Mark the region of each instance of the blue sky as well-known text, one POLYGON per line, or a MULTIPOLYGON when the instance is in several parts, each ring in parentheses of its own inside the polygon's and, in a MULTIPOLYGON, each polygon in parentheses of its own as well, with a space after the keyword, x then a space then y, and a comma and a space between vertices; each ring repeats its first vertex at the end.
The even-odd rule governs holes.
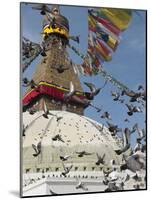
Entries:
MULTIPOLYGON (((145 85, 146 81, 145 79, 146 69, 146 37, 146 11, 138 11, 133 13, 133 18, 132 22, 130 26, 126 31, 122 33, 121 37, 121 42, 115 53, 114 53, 112 61, 104 63, 104 67, 106 71, 113 75, 117 79, 126 85, 132 90, 136 90, 139 84, 145 85)), ((144 121, 145 119, 145 113, 137 113, 130 117, 127 114, 127 109, 125 105, 117 102, 113 102, 111 95, 111 91, 119 91, 116 87, 109 83, 108 83, 101 93, 97 96, 94 101, 94 105, 104 108, 102 110, 110 112, 114 124, 118 124, 120 128, 130 127, 137 122, 141 128, 145 127, 144 121), (130 123, 123 122, 125 118, 129 118, 130 123)), ((70 35, 80 35, 80 44, 75 44, 77 43, 71 41, 71 44, 77 48, 84 54, 86 54, 87 48, 88 23, 87 20, 87 8, 85 7, 61 6, 61 13, 68 18, 70 26, 70 35)), ((22 4, 21 17, 21 22, 22 34, 29 39, 33 41, 38 43, 42 40, 41 36, 42 28, 42 22, 43 16, 39 14, 39 12, 32 9, 30 4, 26 5, 22 4)), ((100 75, 92 77, 81 77, 80 79, 84 89, 88 92, 88 88, 83 85, 83 81, 92 82, 98 87, 101 87, 104 83, 104 78, 100 75)), ((100 113, 98 113, 91 107, 85 110, 85 115, 101 123, 106 124, 104 120, 100 118, 100 113)), ((42 60, 40 55, 25 72, 24 75, 26 77, 31 78, 36 66, 42 60)), ((75 53, 69 50, 70 56, 74 62, 79 64, 83 62, 75 53)), ((131 142, 134 143, 135 137, 134 135, 131 142)), ((125 98, 126 102, 128 102, 128 98, 125 98)))

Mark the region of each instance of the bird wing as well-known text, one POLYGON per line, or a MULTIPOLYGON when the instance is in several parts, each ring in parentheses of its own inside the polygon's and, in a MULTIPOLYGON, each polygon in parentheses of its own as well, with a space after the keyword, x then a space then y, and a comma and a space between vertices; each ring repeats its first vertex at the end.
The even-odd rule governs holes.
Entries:
POLYGON ((136 157, 137 156, 133 155, 126 161, 128 162, 126 162, 129 169, 134 172, 138 171, 142 168, 141 167, 140 163, 136 160, 136 157))
POLYGON ((67 169, 64 164, 62 161, 62 163, 64 171, 67 171, 67 169))
POLYGON ((106 122, 109 127, 114 127, 115 125, 107 121, 106 122))
POLYGON ((41 149, 41 140, 37 145, 37 149, 40 153, 41 149))
POLYGON ((94 84, 86 82, 83 83, 88 87, 89 87, 90 91, 94 93, 96 90, 96 88, 94 84))
POLYGON ((111 90, 111 96, 117 97, 117 93, 116 92, 112 92, 111 90))
POLYGON ((100 88, 96 89, 96 91, 94 93, 95 96, 98 95, 102 88, 100 88))
POLYGON ((130 112, 131 110, 132 112, 132 105, 126 104, 125 104, 130 112))
POLYGON ((58 138, 61 142, 65 143, 64 142, 64 141, 61 137, 60 135, 58 138))
POLYGON ((102 160, 104 160, 106 154, 104 153, 102 157, 102 160))
POLYGON ((125 94, 130 97, 135 97, 136 93, 132 91, 124 91, 125 94))
POLYGON ((124 141, 124 146, 128 145, 130 142, 130 136, 131 134, 128 128, 125 128, 123 137, 124 141))
POLYGON ((37 5, 32 7, 32 9, 37 10, 41 10, 47 12, 51 12, 50 8, 46 5, 44 4, 40 5, 37 5))
POLYGON ((79 154, 83 154, 84 152, 85 151, 77 152, 77 151, 74 153, 79 154))
POLYGON ((96 154, 99 161, 101 157, 100 157, 98 153, 96 153, 96 154))
POLYGON ((76 177, 76 181, 78 182, 79 185, 80 181, 79 179, 76 175, 75 179, 76 177))
POLYGON ((47 113, 47 107, 45 101, 44 102, 44 107, 43 105, 44 111, 44 113, 47 113))
POLYGON ((131 133, 135 132, 138 128, 138 123, 137 123, 135 124, 134 124, 132 128, 131 133))
POLYGON ((87 155, 92 155, 94 153, 90 153, 85 151, 84 154, 87 155))
POLYGON ((36 145, 32 144, 32 146, 36 153, 38 153, 36 145))
POLYGON ((73 92, 74 90, 74 86, 71 80, 70 85, 70 92, 73 92))
POLYGON ((144 138, 145 136, 145 132, 141 129, 138 127, 137 126, 137 131, 140 138, 144 138))
POLYGON ((74 165, 69 165, 71 166, 67 167, 67 170, 70 171, 73 166, 74 165))
POLYGON ((63 158, 67 159, 71 157, 70 155, 63 156, 65 157, 63 158))

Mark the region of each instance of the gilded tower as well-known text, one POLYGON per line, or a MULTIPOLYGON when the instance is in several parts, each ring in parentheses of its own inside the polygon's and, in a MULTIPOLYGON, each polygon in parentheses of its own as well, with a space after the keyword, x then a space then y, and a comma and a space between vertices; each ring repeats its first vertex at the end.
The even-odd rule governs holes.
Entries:
POLYGON ((51 10, 48 14, 44 16, 43 25, 43 31, 42 33, 43 37, 43 41, 41 45, 42 49, 41 55, 43 56, 41 62, 38 66, 33 76, 33 81, 36 86, 31 88, 31 87, 28 88, 23 100, 24 110, 30 109, 33 107, 37 110, 42 110, 45 104, 49 110, 64 110, 77 113, 83 115, 84 105, 71 99, 69 101, 65 101, 65 95, 70 92, 70 85, 74 86, 75 94, 80 100, 84 98, 82 89, 78 75, 75 70, 72 62, 69 57, 67 50, 67 46, 69 42, 69 24, 67 18, 66 18, 60 14, 60 10, 58 6, 52 6, 51 10))

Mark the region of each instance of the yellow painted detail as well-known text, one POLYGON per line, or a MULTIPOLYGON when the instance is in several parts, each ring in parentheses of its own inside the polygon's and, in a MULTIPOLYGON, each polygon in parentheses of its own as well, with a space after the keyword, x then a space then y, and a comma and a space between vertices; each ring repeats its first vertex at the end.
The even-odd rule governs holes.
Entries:
POLYGON ((60 28, 58 28, 58 27, 54 29, 51 27, 46 27, 43 31, 44 34, 48 34, 48 35, 53 33, 57 33, 62 35, 66 37, 67 39, 69 36, 69 32, 67 30, 60 28))

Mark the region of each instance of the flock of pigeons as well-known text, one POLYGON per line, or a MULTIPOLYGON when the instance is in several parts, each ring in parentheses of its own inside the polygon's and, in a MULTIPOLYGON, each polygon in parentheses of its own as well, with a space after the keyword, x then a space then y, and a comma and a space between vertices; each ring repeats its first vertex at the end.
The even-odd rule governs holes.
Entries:
MULTIPOLYGON (((134 179, 135 177, 137 185, 134 185, 134 189, 140 189, 140 182, 142 181, 142 177, 138 175, 138 171, 145 170, 146 166, 146 134, 145 130, 139 127, 138 123, 134 124, 132 128, 127 127, 123 129, 118 127, 118 125, 112 123, 112 117, 108 111, 104 111, 100 117, 102 119, 107 120, 106 123, 110 132, 113 137, 120 133, 122 134, 123 146, 121 149, 115 150, 116 154, 123 156, 123 162, 120 167, 120 171, 129 170, 135 174, 134 179), (136 141, 136 145, 132 150, 131 145, 131 135, 137 132, 136 141), (131 149, 129 157, 124 153, 129 149, 131 149)), ((117 92, 111 92, 111 96, 113 97, 113 101, 117 101, 121 103, 126 106, 128 110, 127 113, 128 116, 132 116, 135 113, 142 113, 145 108, 146 94, 144 87, 140 85, 138 88, 138 92, 128 92, 124 90, 121 93, 117 92), (125 103, 124 95, 130 98, 128 103, 125 103), (133 103, 141 104, 139 106, 133 105, 133 103)), ((102 110, 102 108, 95 107, 92 103, 92 101, 96 95, 98 95, 107 82, 106 81, 102 88, 96 88, 94 84, 85 82, 84 84, 90 89, 90 92, 84 92, 86 99, 82 100, 75 95, 76 92, 73 85, 70 81, 70 87, 69 92, 64 95, 64 100, 67 104, 71 98, 72 98, 81 103, 85 105, 85 107, 90 106, 94 107, 99 114, 102 110)), ((114 177, 115 175, 115 167, 114 170, 108 173, 104 172, 104 177, 103 184, 107 186, 106 191, 116 191, 123 190, 125 184, 130 178, 128 174, 124 180, 120 178, 120 183, 119 181, 119 177, 111 178, 111 173, 112 175, 114 171, 114 177)), ((61 156, 59 157, 63 164, 63 172, 60 174, 65 177, 69 173, 73 166, 74 165, 67 166, 63 163, 66 161, 72 156, 70 155, 61 156)), ((51 113, 47 108, 45 103, 43 113, 43 117, 47 119, 49 118, 48 115, 53 115, 56 119, 58 123, 63 117, 51 113)), ((27 78, 23 78, 23 86, 38 89, 38 85, 32 80, 30 82, 27 78)), ((31 144, 34 151, 33 156, 36 157, 40 155, 41 151, 41 141, 39 141, 37 145, 31 144)), ((98 153, 96 154, 97 158, 96 165, 105 164, 105 153, 102 157, 98 153)), ((85 191, 89 191, 85 184, 80 181, 79 180, 76 189, 81 189, 85 191)), ((93 153, 83 151, 79 152, 74 152, 80 157, 81 157, 93 154, 93 153)), ((52 139, 54 141, 58 141, 65 142, 60 134, 56 134, 52 139)), ((23 127, 23 136, 26 136, 25 132, 28 127, 29 126, 23 127)), ((30 114, 34 114, 36 111, 32 109, 28 109, 30 114)), ((127 117, 123 122, 131 122, 127 117)), ((53 191, 50 190, 52 195, 53 191)))

